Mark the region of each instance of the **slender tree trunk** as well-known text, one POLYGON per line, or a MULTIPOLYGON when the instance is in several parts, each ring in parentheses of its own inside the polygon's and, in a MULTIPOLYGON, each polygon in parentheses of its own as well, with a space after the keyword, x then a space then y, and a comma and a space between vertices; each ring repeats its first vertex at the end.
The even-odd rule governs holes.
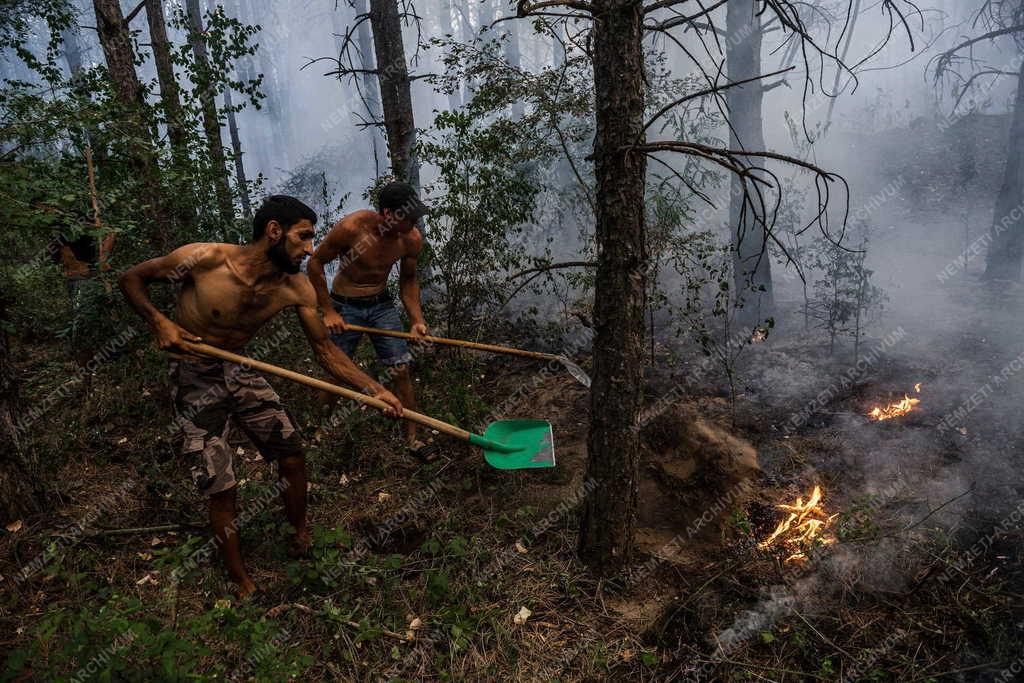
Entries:
POLYGON ((129 164, 147 192, 144 211, 154 230, 154 236, 161 248, 167 248, 171 241, 171 221, 162 194, 159 169, 150 134, 151 128, 146 112, 146 106, 143 87, 135 70, 133 44, 118 0, 93 0, 97 26, 97 31, 117 101, 126 112, 119 123, 129 141, 129 164))
MULTIPOLYGON (((473 43, 475 36, 475 31, 472 18, 472 6, 469 0, 459 0, 460 24, 460 29, 462 42, 468 44, 473 43)), ((472 99, 473 85, 471 79, 467 79, 463 84, 461 96, 462 105, 464 106, 472 99)))
MULTIPOLYGON (((360 77, 360 93, 366 109, 367 119, 372 122, 384 121, 381 106, 381 87, 371 71, 375 70, 374 41, 369 21, 363 21, 357 28, 356 40, 360 56, 360 67, 365 71, 360 77)), ((370 135, 369 139, 374 163, 374 176, 381 176, 381 161, 386 152, 386 146, 382 138, 379 125, 375 124, 367 129, 370 135)), ((356 16, 368 14, 369 10, 366 0, 356 0, 356 16)))
POLYGON ((633 428, 639 419, 642 397, 642 364, 647 260, 644 215, 645 156, 627 151, 641 136, 645 103, 642 41, 643 5, 635 0, 593 0, 593 57, 596 103, 596 130, 594 148, 596 188, 596 232, 598 263, 595 283, 593 365, 587 478, 597 485, 585 501, 580 534, 580 555, 597 574, 609 575, 631 561, 637 501, 638 463, 638 434, 633 428))
MULTIPOLYGON (((211 167, 213 171, 214 189, 218 207, 222 220, 230 223, 234 218, 234 208, 228 181, 228 174, 219 118, 212 84, 207 83, 196 84, 211 167)), ((184 0, 190 26, 189 39, 198 72, 209 76, 211 69, 204 37, 204 31, 199 0, 184 0)))
MULTIPOLYGON (((440 5, 439 14, 439 20, 442 32, 450 37, 454 36, 451 7, 452 0, 439 0, 440 5)), ((447 94, 449 110, 453 111, 458 110, 461 106, 460 92, 457 89, 447 94)))
POLYGON ((182 170, 187 167, 189 158, 184 120, 182 111, 179 86, 174 71, 170 44, 167 33, 162 0, 145 0, 151 42, 160 90, 161 101, 167 118, 167 130, 172 156, 177 167, 182 170))
POLYGON ((1024 60, 1019 71, 1017 88, 1009 138, 1003 181, 996 199, 993 221, 992 239, 986 258, 985 279, 1019 281, 1021 277, 1022 257, 1024 250, 1024 60))
MULTIPOLYGON (((510 20, 498 25, 505 27, 507 36, 504 48, 505 59, 512 68, 517 69, 521 69, 521 53, 520 48, 519 25, 518 21, 510 20)), ((514 119, 521 119, 524 114, 524 108, 523 101, 517 98, 512 106, 512 111, 514 119)))
POLYGON ((252 213, 246 175, 243 160, 243 153, 230 88, 226 88, 224 94, 224 108, 226 112, 232 149, 233 160, 236 177, 236 183, 242 206, 243 214, 246 219, 252 219, 252 213))
POLYGON ((61 35, 63 55, 68 66, 70 76, 72 81, 76 81, 78 76, 82 70, 82 50, 78 26, 72 25, 63 30, 61 35))
POLYGON ((0 524, 5 525, 39 509, 37 494, 39 487, 35 477, 36 467, 22 440, 17 426, 21 411, 19 388, 11 358, 9 337, 7 331, 9 322, 6 312, 6 302, 0 299, 0 524))
POLYGON ((419 186, 419 171, 415 153, 416 132, 412 104, 410 82, 407 67, 397 0, 370 0, 370 21, 372 28, 383 115, 392 170, 395 176, 417 187, 419 186))
MULTIPOLYGON (((754 325, 772 314, 773 298, 770 263, 764 230, 755 225, 753 212, 744 204, 742 180, 733 175, 730 199, 730 221, 733 228, 734 276, 735 295, 739 306, 738 321, 743 325, 754 325)), ((761 73, 761 52, 762 34, 755 0, 731 0, 727 5, 727 73, 729 80, 733 82, 757 76, 761 73)), ((762 113, 763 91, 761 83, 756 82, 728 89, 725 94, 729 111, 730 131, 730 146, 734 149, 760 150, 764 148, 762 113)))

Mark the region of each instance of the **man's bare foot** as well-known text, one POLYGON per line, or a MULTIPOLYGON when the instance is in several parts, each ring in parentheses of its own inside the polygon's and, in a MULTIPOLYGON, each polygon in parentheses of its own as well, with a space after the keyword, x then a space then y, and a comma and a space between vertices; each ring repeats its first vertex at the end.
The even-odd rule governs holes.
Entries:
POLYGON ((289 557, 296 559, 306 556, 312 543, 310 534, 307 530, 301 533, 297 533, 293 536, 289 545, 288 552, 289 557))
POLYGON ((244 600, 249 598, 258 592, 258 588, 254 582, 250 579, 245 579, 245 580, 237 584, 234 593, 239 600, 244 600))
POLYGON ((424 464, 429 464, 437 460, 441 456, 438 452, 438 446, 432 441, 424 442, 417 439, 408 444, 407 449, 409 454, 424 464))

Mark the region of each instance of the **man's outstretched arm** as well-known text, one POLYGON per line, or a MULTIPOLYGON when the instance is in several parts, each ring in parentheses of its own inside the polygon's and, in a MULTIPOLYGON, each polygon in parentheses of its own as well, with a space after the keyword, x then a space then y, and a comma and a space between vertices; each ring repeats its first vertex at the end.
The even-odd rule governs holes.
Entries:
POLYGON ((385 402, 392 408, 386 413, 399 418, 402 413, 402 404, 393 394, 365 373, 343 352, 329 339, 327 330, 320 318, 313 302, 313 292, 309 291, 308 300, 296 307, 300 322, 319 363, 338 381, 357 388, 369 395, 385 402))
POLYGON ((418 237, 409 252, 401 259, 399 271, 399 289, 400 297, 409 317, 412 332, 421 336, 427 334, 428 328, 421 308, 421 292, 416 271, 418 259, 422 246, 422 240, 418 237))
POLYGON ((155 281, 175 283, 189 277, 192 270, 215 258, 215 245, 199 243, 180 247, 169 254, 142 262, 126 270, 119 278, 119 287, 133 309, 149 323, 161 349, 189 353, 183 342, 200 342, 200 338, 184 329, 168 318, 153 305, 148 295, 148 285, 155 281))
POLYGON ((334 334, 344 332, 345 322, 338 313, 334 310, 325 273, 325 265, 337 259, 344 246, 344 230, 340 221, 335 224, 307 262, 307 274, 315 292, 316 303, 323 312, 324 317, 323 322, 329 333, 334 334))

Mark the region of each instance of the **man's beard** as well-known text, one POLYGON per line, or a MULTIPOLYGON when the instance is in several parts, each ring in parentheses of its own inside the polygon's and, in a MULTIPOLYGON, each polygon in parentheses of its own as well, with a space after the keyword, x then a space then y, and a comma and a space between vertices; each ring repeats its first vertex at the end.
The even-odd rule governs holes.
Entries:
POLYGON ((294 262, 289 256, 284 248, 284 241, 282 240, 268 247, 267 254, 270 261, 279 269, 290 274, 296 274, 300 272, 301 268, 301 263, 294 262))

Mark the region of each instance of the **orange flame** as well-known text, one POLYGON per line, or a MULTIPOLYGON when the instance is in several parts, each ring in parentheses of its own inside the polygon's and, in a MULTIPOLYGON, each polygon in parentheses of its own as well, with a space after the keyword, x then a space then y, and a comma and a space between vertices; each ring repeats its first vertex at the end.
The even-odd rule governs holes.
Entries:
POLYGON ((760 543, 758 547, 764 549, 774 545, 783 547, 791 552, 784 562, 806 560, 805 549, 815 541, 827 545, 836 542, 833 537, 822 534, 839 514, 827 516, 821 506, 823 496, 820 486, 816 485, 805 504, 801 495, 793 505, 779 504, 778 508, 789 513, 786 519, 780 522, 770 536, 760 543))
MULTIPOLYGON (((867 415, 872 419, 878 421, 882 421, 905 415, 910 412, 921 402, 919 398, 911 398, 905 394, 903 399, 894 403, 890 403, 884 407, 875 405, 867 415)), ((921 383, 917 383, 914 388, 918 394, 921 390, 921 383)))

